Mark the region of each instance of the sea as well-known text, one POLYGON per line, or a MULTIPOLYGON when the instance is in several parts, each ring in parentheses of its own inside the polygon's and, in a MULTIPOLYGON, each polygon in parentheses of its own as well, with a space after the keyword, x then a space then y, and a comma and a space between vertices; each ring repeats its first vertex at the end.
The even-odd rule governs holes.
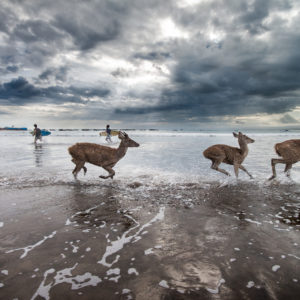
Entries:
POLYGON ((117 148, 120 140, 114 136, 110 145, 96 130, 54 130, 35 145, 32 135, 27 131, 0 131, 0 299, 208 299, 299 299, 300 290, 300 163, 293 165, 290 179, 283 173, 284 165, 276 165, 278 177, 271 181, 271 159, 278 157, 274 150, 274 144, 290 139, 299 139, 299 131, 269 132, 248 131, 242 132, 256 141, 248 145, 249 152, 243 164, 253 178, 241 171, 237 180, 232 166, 224 164, 220 166, 231 174, 230 178, 210 168, 211 164, 202 154, 207 147, 218 143, 238 147, 238 143, 232 132, 153 130, 127 130, 129 137, 141 145, 136 148, 128 148, 126 155, 113 167, 116 173, 114 179, 100 179, 108 173, 103 168, 86 163, 87 173, 80 172, 76 181, 72 174, 74 167, 67 149, 77 142, 93 143, 117 148))
MULTIPOLYGON (((116 178, 125 182, 136 180, 142 182, 169 183, 192 182, 223 182, 227 177, 222 174, 210 169, 211 162, 205 158, 202 153, 208 147, 215 144, 225 144, 238 147, 238 142, 231 132, 226 133, 208 132, 146 131, 128 131, 129 136, 140 144, 140 148, 129 148, 125 157, 115 166, 116 178)), ((53 131, 51 135, 43 138, 42 143, 34 144, 33 138, 28 132, 16 131, 0 131, 1 146, 0 151, 0 162, 2 167, 0 173, 0 185, 7 185, 34 186, 57 183, 72 184, 74 180, 72 173, 74 165, 68 152, 68 147, 78 142, 88 142, 117 148, 119 143, 118 137, 113 137, 113 143, 109 144, 105 141, 105 137, 100 137, 98 131, 79 131, 53 131)), ((300 133, 281 132, 267 133, 257 133, 245 132, 248 136, 254 139, 255 143, 249 145, 249 153, 243 164, 254 177, 254 182, 260 184, 271 176, 271 158, 277 158, 274 148, 275 144, 286 140, 299 138, 300 133)), ((82 172, 78 176, 80 181, 85 183, 102 184, 97 176, 108 173, 99 167, 87 164, 88 171, 85 177, 82 172)), ((300 182, 300 165, 295 164, 291 172, 293 180, 300 182)), ((284 165, 277 164, 279 180, 286 180, 282 173, 284 165)), ((223 163, 222 167, 234 176, 233 167, 223 163)), ((241 171, 239 175, 241 181, 249 180, 248 175, 241 171)))

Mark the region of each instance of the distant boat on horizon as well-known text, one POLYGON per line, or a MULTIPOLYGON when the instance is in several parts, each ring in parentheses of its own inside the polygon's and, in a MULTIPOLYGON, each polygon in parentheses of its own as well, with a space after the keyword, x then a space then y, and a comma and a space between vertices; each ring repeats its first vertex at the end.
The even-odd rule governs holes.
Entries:
POLYGON ((0 128, 0 130, 14 130, 23 131, 27 131, 27 128, 25 127, 16 127, 12 126, 10 127, 6 127, 0 128))

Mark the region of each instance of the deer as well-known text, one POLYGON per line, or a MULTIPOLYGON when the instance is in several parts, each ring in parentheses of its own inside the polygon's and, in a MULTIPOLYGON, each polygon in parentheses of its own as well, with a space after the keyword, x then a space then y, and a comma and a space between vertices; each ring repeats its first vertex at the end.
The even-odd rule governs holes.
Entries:
POLYGON ((238 134, 233 131, 233 136, 238 139, 238 141, 240 148, 234 147, 227 145, 219 144, 213 145, 206 149, 203 153, 204 157, 212 161, 211 169, 218 171, 225 174, 225 175, 230 176, 230 174, 225 170, 218 167, 222 163, 233 165, 236 178, 238 178, 239 169, 243 170, 244 172, 248 174, 251 179, 253 179, 252 175, 250 174, 242 164, 244 160, 248 154, 249 150, 247 145, 256 141, 252 139, 240 132, 238 134))
POLYGON ((275 152, 280 156, 283 158, 275 158, 271 159, 272 173, 273 173, 269 180, 273 179, 277 176, 275 167, 277 163, 281 163, 286 165, 285 168, 284 172, 286 173, 287 177, 290 177, 290 171, 292 167, 292 165, 299 161, 300 161, 300 139, 290 139, 292 140, 287 140, 283 142, 275 144, 274 149, 275 147, 275 152))
POLYGON ((120 159, 124 157, 129 147, 139 147, 139 144, 133 140, 129 138, 127 133, 119 131, 118 137, 121 141, 118 148, 113 148, 93 143, 77 143, 68 148, 69 153, 72 157, 72 161, 76 166, 72 172, 75 179, 77 179, 77 175, 83 168, 85 176, 87 169, 84 165, 88 163, 99 166, 106 170, 109 173, 108 176, 98 176, 103 179, 113 178, 116 172, 112 169, 120 159))

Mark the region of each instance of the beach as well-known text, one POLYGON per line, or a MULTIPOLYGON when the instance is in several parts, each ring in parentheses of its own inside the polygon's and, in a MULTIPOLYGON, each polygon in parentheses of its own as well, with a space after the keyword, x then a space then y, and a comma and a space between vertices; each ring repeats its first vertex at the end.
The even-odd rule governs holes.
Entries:
MULTIPOLYGON (((71 174, 74 167, 67 149, 76 142, 88 142, 105 144, 105 138, 100 138, 97 131, 55 131, 40 144, 34 146, 32 136, 25 132, 0 132, 1 147, 0 152, 1 169, 0 178, 0 299, 7 299, 298 299, 300 291, 300 216, 300 164, 293 165, 290 180, 282 174, 284 166, 277 166, 278 180, 267 181, 271 174, 270 159, 277 157, 273 148, 274 143, 298 137, 297 133, 247 133, 256 143, 249 145, 249 153, 243 164, 255 179, 251 180, 242 171, 238 180, 210 169, 210 162, 202 156, 203 150, 216 143, 238 146, 231 133, 156 131, 128 131, 129 136, 140 144, 140 148, 129 148, 127 154, 115 167, 116 174, 113 180, 101 180, 98 175, 106 175, 106 171, 98 167, 86 164, 88 170, 86 176, 81 170, 76 181, 71 174)), ((222 165, 230 174, 234 174, 232 166, 222 165)), ((118 147, 118 141, 116 136, 111 147, 118 147)))

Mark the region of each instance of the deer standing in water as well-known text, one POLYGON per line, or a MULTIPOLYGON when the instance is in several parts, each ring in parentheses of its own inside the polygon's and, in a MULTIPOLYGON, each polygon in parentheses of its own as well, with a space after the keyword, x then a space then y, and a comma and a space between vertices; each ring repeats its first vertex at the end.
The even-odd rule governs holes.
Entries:
POLYGON ((291 139, 293 140, 288 140, 281 143, 277 143, 274 147, 277 154, 283 158, 277 159, 275 158, 271 159, 271 163, 273 175, 268 179, 270 180, 274 179, 277 176, 275 166, 278 163, 286 164, 284 172, 285 172, 288 177, 290 177, 290 168, 291 170, 293 164, 299 161, 300 161, 300 139, 291 139))
POLYGON ((203 153, 204 157, 211 160, 212 162, 211 168, 215 170, 223 173, 230 177, 230 174, 223 169, 219 168, 219 165, 222 163, 233 165, 236 177, 237 179, 239 170, 240 169, 247 173, 251 179, 253 178, 242 164, 242 163, 248 154, 248 148, 247 144, 256 142, 254 140, 243 134, 241 132, 237 133, 233 132, 233 136, 238 139, 238 141, 240 148, 230 146, 221 144, 213 145, 206 149, 203 153))
POLYGON ((114 177, 115 171, 112 169, 119 160, 124 157, 127 151, 128 147, 139 147, 138 143, 131 139, 129 137, 125 132, 120 131, 118 136, 121 142, 118 148, 113 148, 101 145, 90 143, 77 143, 67 149, 72 157, 72 162, 76 165, 72 173, 76 179, 79 172, 83 167, 85 175, 88 169, 83 165, 87 162, 101 167, 108 171, 109 175, 107 176, 98 176, 101 178, 105 179, 114 177))

